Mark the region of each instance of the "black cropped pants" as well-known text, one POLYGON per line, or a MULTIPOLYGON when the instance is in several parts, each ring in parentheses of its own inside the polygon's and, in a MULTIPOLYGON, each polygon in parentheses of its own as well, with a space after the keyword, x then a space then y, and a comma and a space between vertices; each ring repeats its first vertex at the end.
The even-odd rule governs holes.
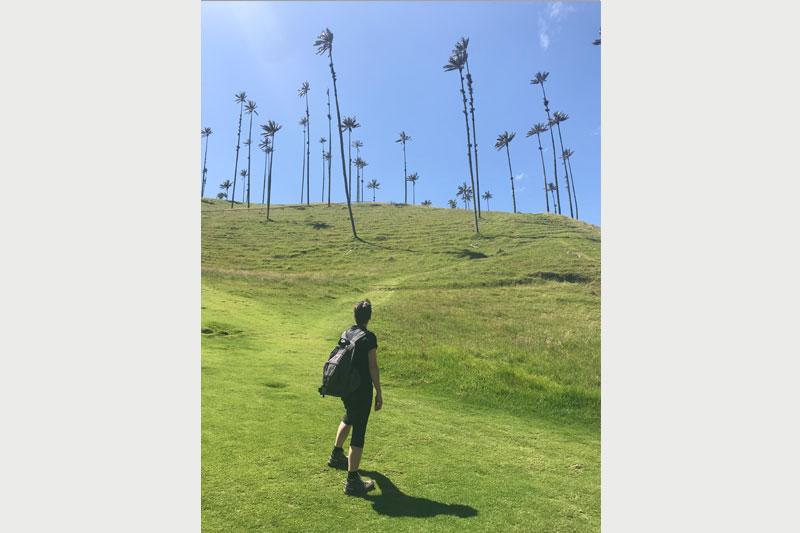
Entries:
POLYGON ((352 426, 352 432, 350 445, 356 447, 363 448, 367 424, 371 409, 373 397, 373 390, 370 382, 369 391, 359 390, 342 399, 346 412, 341 422, 352 426))

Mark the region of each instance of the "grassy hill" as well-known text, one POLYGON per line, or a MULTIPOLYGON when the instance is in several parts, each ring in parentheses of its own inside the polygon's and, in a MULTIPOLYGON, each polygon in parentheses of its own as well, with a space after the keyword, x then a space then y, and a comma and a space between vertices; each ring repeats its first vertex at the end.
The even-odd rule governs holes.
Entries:
POLYGON ((474 233, 471 210, 367 203, 352 206, 360 241, 353 240, 346 205, 272 206, 269 224, 261 204, 250 209, 218 200, 202 200, 202 497, 204 530, 225 531, 278 528, 320 532, 350 516, 348 530, 482 530, 599 531, 600 477, 600 228, 555 214, 483 213, 480 236, 474 233), (318 397, 322 366, 340 333, 351 325, 353 304, 365 297, 374 303, 370 329, 377 334, 385 408, 370 418, 361 470, 380 487, 364 499, 346 498, 341 492, 344 475, 325 466, 342 410, 340 399, 318 397))

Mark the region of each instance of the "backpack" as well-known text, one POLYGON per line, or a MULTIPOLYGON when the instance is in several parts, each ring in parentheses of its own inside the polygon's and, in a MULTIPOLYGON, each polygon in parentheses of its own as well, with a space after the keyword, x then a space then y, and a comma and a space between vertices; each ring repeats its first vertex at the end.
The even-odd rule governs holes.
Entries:
POLYGON ((367 335, 364 330, 359 329, 351 333, 352 337, 348 337, 349 329, 343 333, 338 343, 331 352, 329 357, 323 368, 323 376, 322 385, 318 390, 322 397, 326 395, 344 397, 356 390, 360 384, 360 376, 353 366, 356 343, 367 335))

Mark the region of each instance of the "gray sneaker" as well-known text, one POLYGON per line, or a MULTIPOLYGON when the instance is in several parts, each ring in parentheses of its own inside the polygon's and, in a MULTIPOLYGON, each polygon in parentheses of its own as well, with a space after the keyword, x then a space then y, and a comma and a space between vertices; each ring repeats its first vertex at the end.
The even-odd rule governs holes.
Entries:
POLYGON ((355 478, 348 478, 345 484, 344 493, 348 495, 362 495, 374 489, 375 485, 373 480, 364 481, 359 476, 355 478))
POLYGON ((328 466, 336 468, 347 468, 349 463, 349 459, 344 453, 342 449, 338 450, 334 449, 331 453, 328 463, 327 462, 328 466))

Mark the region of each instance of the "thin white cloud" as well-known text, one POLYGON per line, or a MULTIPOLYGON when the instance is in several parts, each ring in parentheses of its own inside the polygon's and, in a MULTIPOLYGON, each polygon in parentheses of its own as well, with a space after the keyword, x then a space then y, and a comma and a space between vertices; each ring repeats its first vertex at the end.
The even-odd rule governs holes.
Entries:
POLYGON ((547 50, 549 46, 549 41, 550 41, 548 33, 548 25, 544 18, 539 15, 538 20, 539 37, 540 47, 545 50, 547 50))
POLYGON ((523 173, 521 173, 516 176, 515 177, 515 181, 520 181, 524 178, 525 174, 523 173))

